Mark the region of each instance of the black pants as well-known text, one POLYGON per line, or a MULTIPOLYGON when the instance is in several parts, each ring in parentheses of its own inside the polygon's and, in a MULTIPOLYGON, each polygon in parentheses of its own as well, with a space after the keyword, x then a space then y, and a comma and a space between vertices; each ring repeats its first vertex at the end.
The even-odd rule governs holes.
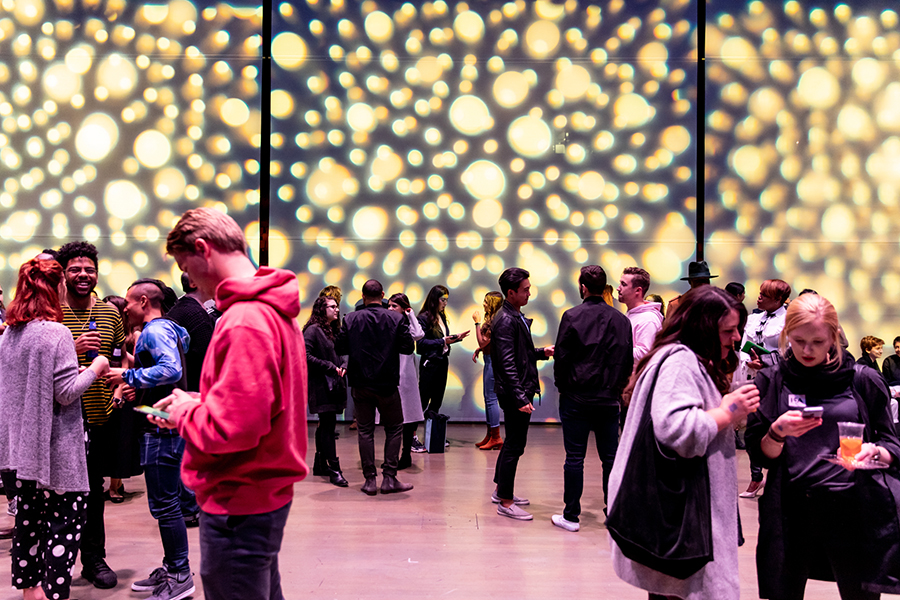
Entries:
POLYGON ((612 470, 618 444, 619 404, 608 406, 595 406, 577 403, 563 395, 560 399, 560 418, 562 423, 564 444, 566 455, 564 466, 564 496, 565 508, 563 514, 564 518, 573 522, 578 522, 581 511, 580 499, 583 493, 584 465, 590 433, 594 431, 597 450, 602 464, 602 486, 605 503, 607 495, 609 477, 612 470))
POLYGON ((337 459, 335 438, 336 416, 336 412, 320 412, 318 415, 319 419, 315 434, 316 451, 326 460, 332 460, 337 459))
POLYGON ((375 460, 374 434, 375 428, 375 413, 377 408, 381 416, 381 423, 385 429, 384 463, 384 475, 396 476, 400 450, 403 425, 402 407, 398 390, 394 388, 392 392, 378 391, 366 388, 352 388, 351 392, 355 403, 358 432, 358 442, 363 474, 367 479, 376 476, 377 472, 375 460))
POLYGON ((864 541, 856 521, 852 516, 859 515, 860 505, 854 491, 819 493, 811 497, 791 496, 790 516, 791 523, 790 544, 796 551, 785 557, 788 568, 784 569, 787 581, 782 582, 782 587, 790 592, 786 595, 772 600, 803 600, 807 581, 810 573, 810 560, 830 566, 842 600, 877 600, 881 594, 863 591, 860 574, 864 569, 858 560, 860 547, 864 541))
POLYGON ((279 569, 278 556, 282 543, 284 527, 291 507, 290 501, 286 506, 271 512, 251 515, 214 515, 202 511, 200 523, 201 571, 204 596, 207 600, 284 600, 279 569))
POLYGON ((42 586, 47 598, 69 598, 72 568, 81 543, 79 534, 82 530, 86 514, 85 494, 81 492, 58 493, 51 490, 38 489, 35 481, 17 480, 18 512, 16 518, 16 529, 12 547, 12 580, 15 588, 24 589, 42 586))
POLYGON ((401 456, 411 456, 411 448, 412 444, 418 424, 419 423, 403 423, 402 438, 402 447, 401 456))
POLYGON ((505 401, 501 396, 500 403, 503 409, 505 432, 504 443, 499 452, 495 468, 494 481, 497 485, 497 494, 499 498, 506 500, 514 499, 514 485, 519 458, 524 454, 531 414, 524 412, 512 407, 514 402, 511 398, 505 401))
POLYGON ((104 491, 104 479, 107 469, 107 458, 110 454, 109 443, 111 431, 107 425, 93 425, 86 422, 85 427, 88 439, 87 464, 90 489, 87 499, 87 516, 81 543, 82 564, 86 566, 93 565, 97 560, 105 558, 105 534, 104 511, 105 504, 104 491))
POLYGON ((423 411, 431 410, 438 413, 442 405, 447 382, 449 362, 447 356, 439 358, 428 358, 422 361, 419 374, 419 390, 423 411))
POLYGON ((12 502, 13 499, 16 498, 16 470, 1 470, 0 475, 4 488, 4 492, 8 502, 12 502))

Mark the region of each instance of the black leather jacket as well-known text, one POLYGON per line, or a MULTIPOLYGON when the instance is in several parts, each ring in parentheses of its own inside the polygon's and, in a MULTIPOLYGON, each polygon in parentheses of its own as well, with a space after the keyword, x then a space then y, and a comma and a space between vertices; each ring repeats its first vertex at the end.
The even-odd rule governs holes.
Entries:
POLYGON ((632 372, 633 364, 633 337, 631 323, 624 314, 607 305, 600 296, 589 296, 583 303, 568 310, 562 316, 555 346, 554 361, 555 382, 559 392, 576 402, 595 405, 608 405, 617 404, 632 372))
POLYGON ((534 394, 541 392, 537 369, 537 360, 547 360, 543 348, 535 349, 530 330, 532 319, 527 319, 509 303, 506 299, 491 323, 492 339, 491 355, 495 381, 495 388, 501 408, 505 410, 521 408, 530 403, 534 394))
POLYGON ((406 315, 388 310, 380 304, 369 304, 364 308, 347 315, 335 343, 335 350, 338 355, 348 355, 347 375, 350 387, 367 388, 386 393, 397 388, 399 384, 400 354, 413 354, 414 342, 410 334, 408 321, 406 315))

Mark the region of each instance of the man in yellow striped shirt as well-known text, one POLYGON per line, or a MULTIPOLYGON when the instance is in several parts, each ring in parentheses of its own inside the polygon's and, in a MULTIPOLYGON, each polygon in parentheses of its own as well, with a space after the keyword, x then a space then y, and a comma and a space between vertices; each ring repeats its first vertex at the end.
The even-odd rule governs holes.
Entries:
MULTIPOLYGON (((123 324, 117 308, 98 299, 94 292, 98 279, 98 260, 96 247, 90 243, 80 241, 67 243, 59 249, 57 259, 63 268, 66 282, 66 294, 63 307, 64 323, 72 332, 80 365, 88 366, 98 353, 113 361, 114 350, 123 348, 125 337, 123 324)), ((113 407, 112 394, 103 379, 97 380, 81 397, 88 442, 87 462, 90 488, 87 504, 87 520, 82 538, 82 576, 99 588, 107 589, 117 586, 117 576, 105 562, 104 478, 108 473, 108 461, 119 451, 116 445, 116 433, 109 422, 113 407)))

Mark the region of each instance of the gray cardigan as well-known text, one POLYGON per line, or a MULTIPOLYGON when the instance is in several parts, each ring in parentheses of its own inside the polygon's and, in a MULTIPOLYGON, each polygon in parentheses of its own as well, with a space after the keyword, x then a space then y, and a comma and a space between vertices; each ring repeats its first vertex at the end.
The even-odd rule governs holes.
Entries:
POLYGON ((687 600, 739 600, 740 584, 738 572, 737 519, 737 481, 734 436, 730 426, 719 432, 715 420, 704 411, 720 406, 722 396, 692 350, 679 343, 660 348, 636 383, 609 483, 610 506, 614 506, 635 437, 638 423, 648 400, 650 376, 659 364, 659 374, 651 406, 654 433, 661 444, 684 457, 706 456, 709 470, 714 560, 686 580, 675 579, 625 558, 611 537, 610 542, 614 569, 617 575, 626 582, 655 594, 674 595, 687 600))
POLYGON ((25 325, 7 328, 0 341, 0 468, 17 470, 17 479, 36 481, 40 487, 61 492, 89 491, 85 447, 85 437, 80 398, 82 394, 96 379, 92 370, 86 370, 80 374, 72 334, 63 324, 50 321, 32 321, 25 325))

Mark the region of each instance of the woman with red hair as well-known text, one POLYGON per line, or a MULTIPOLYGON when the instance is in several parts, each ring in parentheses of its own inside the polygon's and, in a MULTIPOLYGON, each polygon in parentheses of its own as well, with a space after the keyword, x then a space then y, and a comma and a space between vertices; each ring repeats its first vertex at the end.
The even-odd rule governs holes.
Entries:
POLYGON ((94 381, 108 371, 108 359, 99 355, 84 372, 80 373, 72 335, 62 323, 63 315, 59 299, 64 280, 61 266, 55 261, 35 258, 23 264, 19 271, 16 295, 7 310, 7 327, 0 348, 0 415, 0 468, 15 470, 18 507, 12 551, 12 580, 14 587, 22 590, 25 600, 68 599, 73 567, 86 517, 86 496, 89 489, 80 396, 94 381))

